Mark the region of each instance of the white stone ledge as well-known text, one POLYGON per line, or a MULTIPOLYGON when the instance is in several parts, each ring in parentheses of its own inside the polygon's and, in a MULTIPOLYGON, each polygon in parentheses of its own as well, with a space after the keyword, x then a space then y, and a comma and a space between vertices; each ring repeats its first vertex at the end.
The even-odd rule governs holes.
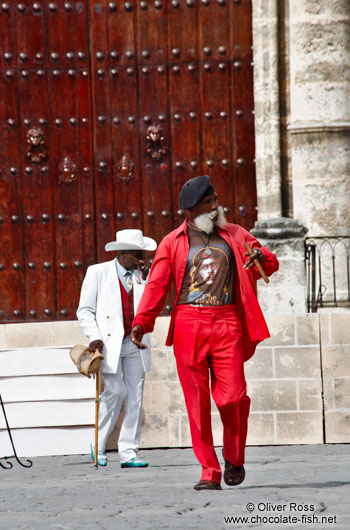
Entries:
POLYGON ((300 122, 291 124, 287 127, 288 131, 292 134, 322 133, 325 132, 335 132, 350 131, 350 122, 345 121, 343 122, 322 122, 318 123, 308 122, 300 122))
MULTIPOLYGON (((295 375, 297 376, 291 377, 277 377, 275 376, 271 377, 257 378, 253 378, 247 377, 247 383, 252 382, 277 381, 279 382, 284 381, 296 381, 294 380, 301 381, 319 381, 320 377, 319 376, 311 377, 302 377, 295 375)), ((337 375, 336 379, 350 379, 350 377, 338 377, 337 375)))
POLYGON ((293 18, 296 22, 296 26, 300 27, 307 26, 327 26, 331 27, 335 26, 339 23, 343 22, 348 25, 349 19, 347 13, 337 15, 332 11, 327 12, 329 13, 323 14, 313 13, 309 14, 306 12, 300 10, 298 13, 297 9, 293 14, 293 18))
POLYGON ((327 408, 325 411, 326 414, 330 412, 342 413, 346 413, 349 414, 350 410, 350 408, 343 408, 333 407, 331 408, 327 408))

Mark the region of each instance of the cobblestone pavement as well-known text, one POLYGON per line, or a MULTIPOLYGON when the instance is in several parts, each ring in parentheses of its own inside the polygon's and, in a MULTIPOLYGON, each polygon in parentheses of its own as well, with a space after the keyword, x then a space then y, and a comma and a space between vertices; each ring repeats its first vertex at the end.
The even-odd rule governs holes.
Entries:
MULTIPOLYGON (((27 469, 20 466, 13 460, 13 468, 9 470, 0 469, 0 530, 47 530, 56 529, 69 530, 140 529, 144 530, 167 529, 216 530, 237 528, 320 529, 350 529, 350 445, 318 445, 305 446, 248 447, 246 454, 246 479, 239 487, 231 488, 223 484, 223 491, 195 491, 192 486, 200 479, 200 469, 191 449, 143 450, 139 455, 149 461, 150 467, 146 469, 121 469, 117 453, 109 453, 109 466, 95 470, 88 455, 45 457, 32 458, 33 466, 27 469), (233 517, 246 517, 250 519, 233 522, 233 517)), ((221 448, 218 448, 219 459, 222 464, 221 448)))

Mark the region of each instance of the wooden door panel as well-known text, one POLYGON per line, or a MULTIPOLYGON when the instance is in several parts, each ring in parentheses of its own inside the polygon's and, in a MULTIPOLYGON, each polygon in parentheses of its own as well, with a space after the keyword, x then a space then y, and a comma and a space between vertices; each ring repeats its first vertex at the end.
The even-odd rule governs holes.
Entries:
POLYGON ((49 100, 50 91, 49 86, 50 82, 48 72, 30 69, 22 70, 19 79, 20 114, 24 125, 21 130, 21 144, 22 192, 24 241, 25 255, 23 273, 25 285, 25 320, 44 320, 46 316, 51 316, 51 312, 54 305, 54 275, 52 258, 54 254, 53 236, 52 201, 52 186, 50 166, 50 142, 49 125, 51 118, 49 100), (34 128, 40 131, 44 144, 42 149, 38 150, 29 143, 29 137, 34 128), (43 157, 39 162, 37 158, 39 153, 43 157))
MULTIPOLYGON (((118 65, 127 67, 137 64, 137 52, 135 46, 136 41, 135 30, 135 2, 129 2, 119 1, 112 3, 104 12, 106 17, 107 31, 107 39, 106 33, 101 35, 104 37, 104 45, 108 58, 109 63, 111 67, 118 65)), ((95 9, 94 19, 98 16, 102 16, 102 10, 98 15, 95 9)))
POLYGON ((198 61, 198 44, 197 25, 196 8, 193 1, 187 2, 184 0, 172 2, 168 9, 168 40, 169 44, 168 49, 168 63, 185 63, 198 61))
POLYGON ((10 320, 23 319, 24 313, 24 287, 22 274, 24 261, 23 256, 23 220, 20 151, 19 146, 19 130, 20 119, 18 109, 18 83, 16 70, 2 69, 0 73, 0 92, 2 96, 0 107, 0 129, 1 139, 0 164, 0 234, 1 242, 0 265, 0 292, 7 294, 1 298, 0 313, 0 320, 5 321, 10 320))
POLYGON ((200 86, 198 56, 197 11, 194 3, 184 1, 172 2, 168 11, 168 62, 173 66, 169 66, 169 110, 172 144, 171 148, 172 164, 173 219, 175 227, 184 220, 185 214, 178 206, 178 196, 183 183, 189 178, 202 172, 201 161, 200 120, 201 110, 200 86))
POLYGON ((54 192, 54 212, 56 223, 56 280, 57 318, 75 318, 75 313, 78 301, 78 295, 83 275, 82 267, 83 253, 82 223, 81 212, 81 180, 82 166, 80 158, 80 137, 81 117, 79 113, 78 96, 80 88, 78 78, 84 73, 64 70, 58 75, 53 74, 51 91, 52 97, 52 106, 60 120, 60 126, 54 128, 52 143, 53 151, 56 155, 55 163, 51 170, 53 181, 52 185, 54 192), (76 169, 67 170, 68 176, 71 172, 76 178, 70 181, 65 181, 65 164, 69 168, 72 163, 76 169))
MULTIPOLYGON (((229 15, 231 23, 230 39, 231 45, 231 49, 233 52, 233 58, 235 58, 237 53, 251 55, 252 51, 252 0, 241 0, 230 3, 230 11, 229 15)), ((252 85, 250 88, 250 93, 252 93, 252 85)))
POLYGON ((108 17, 114 16, 113 12, 99 2, 90 4, 90 19, 92 36, 91 45, 92 106, 93 118, 93 139, 95 184, 94 188, 96 209, 97 253, 97 261, 104 261, 112 256, 104 251, 105 244, 115 238, 115 195, 113 185, 113 178, 111 134, 111 113, 110 74, 106 57, 109 51, 107 28, 108 17))
POLYGON ((94 184, 93 179, 94 175, 92 149, 92 113, 91 109, 90 76, 90 71, 83 69, 77 77, 78 89, 78 99, 80 122, 80 130, 79 128, 80 142, 79 146, 80 154, 80 166, 79 175, 81 183, 80 187, 81 199, 81 208, 80 210, 83 228, 82 234, 83 238, 83 260, 80 264, 80 268, 84 268, 96 262, 95 225, 94 184))
POLYGON ((86 2, 65 2, 61 0, 48 5, 48 45, 50 64, 52 69, 51 84, 52 126, 52 186, 54 194, 54 205, 53 214, 55 221, 55 292, 56 298, 55 319, 71 319, 75 317, 83 275, 86 265, 95 261, 94 213, 93 186, 93 172, 91 150, 91 118, 90 73, 85 67, 89 65, 88 28, 86 2))
POLYGON ((0 9, 0 33, 1 37, 0 42, 0 68, 6 68, 11 67, 15 64, 17 59, 16 32, 16 26, 15 5, 12 6, 8 3, 3 3, 0 9))
POLYGON ((171 126, 172 150, 172 167, 173 213, 175 226, 184 220, 186 214, 179 208, 178 201, 178 197, 182 186, 187 179, 195 176, 202 172, 201 163, 201 148, 200 137, 201 107, 199 69, 197 64, 191 63, 188 65, 174 66, 170 69, 169 76, 170 112, 171 126))
POLYGON ((155 64, 165 64, 168 56, 167 47, 167 20, 168 2, 157 0, 155 1, 149 0, 144 2, 137 2, 137 43, 138 61, 140 65, 155 64))
POLYGON ((233 125, 234 183, 236 222, 249 229, 253 226, 257 216, 256 204, 257 204, 255 173, 255 148, 254 125, 254 102, 253 93, 252 42, 251 21, 252 13, 250 0, 244 0, 240 3, 232 6, 232 20, 231 45, 234 52, 231 68, 232 89, 231 94, 232 101, 233 125))
POLYGON ((115 201, 115 221, 116 231, 128 228, 140 228, 142 212, 141 183, 139 157, 139 136, 136 130, 139 119, 137 93, 137 71, 133 66, 111 69, 110 86, 111 86, 112 156, 113 178, 115 201))
POLYGON ((158 243, 165 234, 173 228, 172 212, 172 191, 169 185, 170 179, 169 131, 167 118, 168 114, 168 94, 167 77, 165 67, 148 66, 142 68, 139 79, 140 101, 140 119, 141 159, 142 183, 142 196, 144 197, 143 220, 144 233, 151 235, 158 243), (158 152, 158 146, 151 145, 147 140, 147 131, 150 125, 158 126, 163 139, 165 153, 161 155, 158 152))
POLYGON ((24 68, 47 67, 47 52, 45 28, 45 18, 44 14, 45 7, 43 3, 39 2, 34 3, 30 0, 26 0, 17 4, 17 65, 24 68))
POLYGON ((229 24, 230 20, 228 14, 228 8, 229 2, 223 1, 206 0, 199 2, 198 12, 199 22, 198 28, 199 46, 199 53, 201 61, 212 60, 221 60, 229 56, 230 52, 229 45, 229 24))
POLYGON ((236 148, 238 152, 242 148, 249 158, 253 159, 255 155, 255 141, 247 141, 249 137, 249 132, 254 126, 254 106, 253 95, 249 93, 249 88, 252 84, 253 80, 253 75, 251 65, 252 56, 248 56, 240 61, 239 71, 233 63, 231 74, 233 80, 232 87, 232 107, 236 117, 235 138, 236 148))
POLYGON ((63 0, 56 0, 56 2, 50 2, 47 8, 47 30, 48 38, 47 49, 49 56, 49 63, 51 68, 78 68, 88 66, 89 62, 88 39, 88 29, 86 1, 76 2, 67 2, 63 0))
POLYGON ((231 145, 230 116, 229 85, 229 69, 226 62, 221 61, 220 63, 214 62, 206 62, 201 70, 202 124, 203 162, 203 171, 211 176, 217 190, 220 202, 226 210, 227 215, 231 211, 234 200, 233 191, 231 154, 232 150, 231 145))

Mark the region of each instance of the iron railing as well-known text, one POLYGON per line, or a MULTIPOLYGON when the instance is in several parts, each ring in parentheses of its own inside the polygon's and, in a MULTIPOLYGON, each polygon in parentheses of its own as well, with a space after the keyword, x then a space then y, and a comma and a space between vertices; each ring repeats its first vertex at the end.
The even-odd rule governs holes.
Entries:
POLYGON ((305 238, 305 253, 307 292, 307 312, 316 312, 318 308, 329 307, 350 307, 350 236, 334 236, 330 237, 309 237, 305 238))
POLYGON ((6 461, 5 463, 0 462, 0 467, 3 469, 11 469, 13 466, 12 462, 7 461, 12 458, 15 458, 18 463, 23 467, 30 467, 34 464, 31 460, 27 459, 27 463, 25 464, 18 458, 16 450, 14 444, 11 432, 10 426, 9 426, 5 410, 4 404, 0 393, 0 403, 5 421, 7 430, 13 451, 14 454, 13 457, 6 457, 8 456, 3 457, 6 461))

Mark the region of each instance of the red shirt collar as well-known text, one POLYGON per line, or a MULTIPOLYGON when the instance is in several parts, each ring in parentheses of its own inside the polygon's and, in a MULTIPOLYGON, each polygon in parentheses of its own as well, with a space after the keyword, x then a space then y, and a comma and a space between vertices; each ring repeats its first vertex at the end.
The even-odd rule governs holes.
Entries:
POLYGON ((187 234, 187 223, 188 219, 186 218, 184 222, 176 229, 175 230, 175 237, 177 237, 183 233, 187 234))

